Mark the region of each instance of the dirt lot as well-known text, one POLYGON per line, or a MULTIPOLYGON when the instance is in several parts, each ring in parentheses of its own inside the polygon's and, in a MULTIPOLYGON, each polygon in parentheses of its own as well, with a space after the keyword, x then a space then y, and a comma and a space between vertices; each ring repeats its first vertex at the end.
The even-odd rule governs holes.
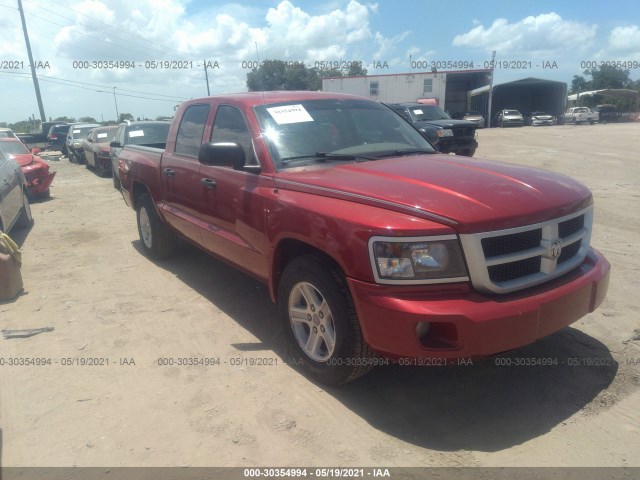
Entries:
POLYGON ((15 232, 16 239, 23 244, 25 293, 13 302, 0 304, 0 323, 3 329, 55 328, 28 338, 0 339, 0 433, 1 465, 6 466, 636 466, 640 466, 640 331, 638 290, 640 267, 636 249, 640 248, 639 165, 640 124, 600 125, 481 130, 477 156, 541 167, 575 177, 593 189, 596 207, 593 244, 607 256, 613 267, 608 298, 599 310, 555 335, 504 357, 513 360, 531 357, 558 359, 557 367, 498 366, 494 358, 463 367, 427 368, 389 367, 377 369, 358 381, 336 389, 313 384, 284 361, 276 312, 263 285, 185 244, 174 259, 156 264, 141 254, 134 215, 108 180, 65 160, 51 163, 58 172, 51 190, 54 197, 31 206, 36 223, 30 232, 15 232), (160 366, 157 359, 184 357, 220 358, 220 366, 160 366), (8 366, 9 358, 51 358, 51 366, 8 366), (248 365, 249 359, 268 359, 265 366, 248 365), (81 365, 79 361, 94 361, 103 365, 81 365))

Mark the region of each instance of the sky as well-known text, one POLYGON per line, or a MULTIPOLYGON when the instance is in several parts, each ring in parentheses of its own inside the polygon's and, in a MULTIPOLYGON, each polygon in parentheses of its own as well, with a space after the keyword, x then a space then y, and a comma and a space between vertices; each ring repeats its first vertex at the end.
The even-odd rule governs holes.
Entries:
MULTIPOLYGON (((250 1, 229 3, 200 0, 23 0, 26 21, 47 120, 62 116, 78 118, 88 116, 101 121, 116 120, 116 111, 142 118, 173 115, 174 107, 183 100, 206 96, 205 61, 211 95, 246 91, 246 75, 257 62, 273 59, 305 63, 307 67, 321 66, 323 62, 361 62, 371 75, 431 70, 432 61, 439 70, 457 69, 457 65, 484 69, 496 50, 495 84, 530 77, 568 82, 586 68, 607 61, 630 62, 631 79, 640 79, 640 10, 636 0, 619 0, 609 9, 600 1, 527 1, 488 0, 447 2, 427 0, 331 0, 324 2, 306 0, 250 1)), ((39 114, 18 7, 17 0, 0 0, 0 122, 13 123, 39 114)))

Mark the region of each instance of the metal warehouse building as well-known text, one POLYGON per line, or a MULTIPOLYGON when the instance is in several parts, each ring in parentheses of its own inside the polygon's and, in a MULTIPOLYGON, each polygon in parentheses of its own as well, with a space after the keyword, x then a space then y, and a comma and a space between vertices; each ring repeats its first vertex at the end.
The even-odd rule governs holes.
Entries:
MULTIPOLYGON (((490 119, 493 119, 496 113, 504 109, 516 109, 523 113, 537 111, 543 111, 551 115, 559 116, 564 113, 567 100, 567 83, 534 78, 526 78, 516 81, 494 85, 490 119)), ((469 92, 469 109, 481 112, 485 118, 489 118, 488 114, 489 92, 489 84, 469 92)))

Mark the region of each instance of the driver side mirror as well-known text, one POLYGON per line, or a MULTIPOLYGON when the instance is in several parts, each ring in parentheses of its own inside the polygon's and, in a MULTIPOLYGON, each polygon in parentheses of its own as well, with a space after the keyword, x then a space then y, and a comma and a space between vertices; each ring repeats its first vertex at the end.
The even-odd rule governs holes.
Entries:
POLYGON ((246 165, 246 155, 242 146, 237 143, 231 142, 223 142, 213 143, 212 142, 201 145, 198 155, 198 159, 203 165, 218 166, 231 166, 236 170, 242 170, 254 173, 260 173, 260 167, 257 165, 246 165))
POLYGON ((109 145, 113 148, 122 148, 122 146, 119 141, 111 141, 109 145))
POLYGON ((31 150, 31 154, 36 155, 40 153, 41 151, 41 149, 37 148, 32 148, 31 150))

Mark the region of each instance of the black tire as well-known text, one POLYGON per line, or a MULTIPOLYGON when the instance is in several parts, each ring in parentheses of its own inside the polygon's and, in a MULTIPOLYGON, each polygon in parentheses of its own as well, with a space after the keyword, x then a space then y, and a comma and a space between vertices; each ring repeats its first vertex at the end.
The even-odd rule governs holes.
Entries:
POLYGON ((293 260, 286 267, 279 282, 278 305, 281 317, 292 345, 292 354, 290 363, 299 367, 312 378, 326 384, 337 385, 349 382, 367 373, 371 368, 377 355, 364 341, 352 299, 342 272, 320 256, 308 255, 293 260), (312 336, 319 338, 310 355, 301 344, 310 342, 312 336), (289 308, 297 308, 300 321, 293 323, 289 308))
POLYGON ((120 180, 116 173, 112 169, 112 175, 113 185, 116 190, 120 191, 121 189, 121 185, 120 180))
POLYGON ((23 190, 23 207, 17 221, 15 225, 17 229, 24 229, 29 228, 35 223, 32 216, 29 202, 27 192, 23 190))
POLYGON ((142 194, 137 201, 137 222, 139 235, 142 247, 145 253, 149 258, 158 260, 169 257, 175 250, 177 243, 177 236, 161 221, 156 212, 155 207, 151 198, 148 194, 142 194))
POLYGON ((464 149, 457 152, 456 151, 456 155, 460 155, 464 156, 473 157, 476 151, 476 149, 474 148, 470 148, 468 149, 464 149))

